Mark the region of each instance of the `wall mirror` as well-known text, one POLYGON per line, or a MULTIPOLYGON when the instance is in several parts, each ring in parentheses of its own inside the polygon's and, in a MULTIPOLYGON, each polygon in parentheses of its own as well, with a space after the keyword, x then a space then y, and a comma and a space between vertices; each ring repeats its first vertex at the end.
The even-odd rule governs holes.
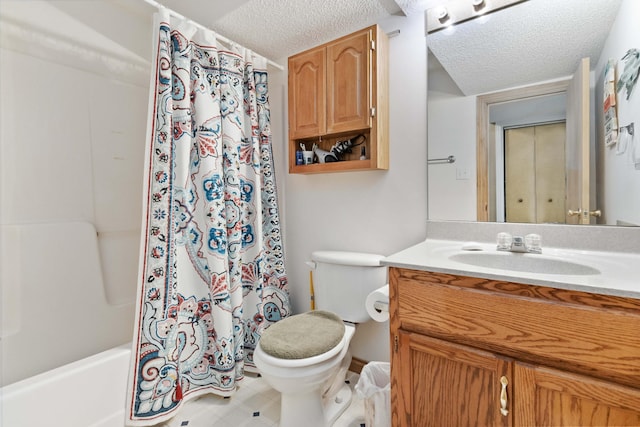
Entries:
POLYGON ((615 225, 640 225, 640 123, 635 123, 636 135, 628 135, 629 124, 640 120, 640 88, 628 97, 624 92, 617 93, 617 144, 605 142, 604 91, 604 69, 610 62, 619 75, 625 70, 624 54, 633 48, 640 49, 640 6, 633 0, 528 0, 512 6, 426 35, 428 58, 428 186, 429 220, 448 220, 615 225), (542 149, 554 144, 539 141, 549 133, 553 124, 561 124, 558 139, 564 147, 547 152, 542 149), (572 151, 569 141, 578 137, 585 141, 586 156, 572 151), (586 206, 573 199, 585 191, 586 206), (559 160, 565 164, 565 170, 557 173, 562 166, 552 163, 559 160), (582 179, 579 189, 573 186, 574 179, 582 179), (575 91, 585 98, 575 103, 575 91))

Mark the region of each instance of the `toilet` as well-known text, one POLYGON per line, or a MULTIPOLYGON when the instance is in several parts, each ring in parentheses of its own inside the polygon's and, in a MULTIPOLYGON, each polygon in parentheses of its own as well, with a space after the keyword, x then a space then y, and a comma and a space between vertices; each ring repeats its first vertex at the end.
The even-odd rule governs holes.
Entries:
POLYGON ((312 253, 310 266, 313 270, 314 296, 316 310, 288 317, 272 325, 264 331, 254 353, 254 362, 258 370, 267 383, 281 394, 280 427, 330 427, 350 404, 352 396, 351 388, 344 382, 351 360, 349 346, 357 324, 372 320, 365 309, 365 300, 369 293, 387 284, 387 267, 380 264, 384 256, 364 253, 333 251, 318 251, 312 253))

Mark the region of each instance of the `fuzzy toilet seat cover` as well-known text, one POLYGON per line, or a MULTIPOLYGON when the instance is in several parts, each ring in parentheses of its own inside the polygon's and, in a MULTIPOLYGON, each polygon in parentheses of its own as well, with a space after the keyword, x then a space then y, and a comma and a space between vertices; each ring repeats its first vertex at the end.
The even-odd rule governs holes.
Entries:
POLYGON ((265 331, 260 339, 260 345, 265 354, 281 359, 301 359, 320 355, 332 349, 340 343, 345 333, 345 327, 340 317, 328 311, 317 310, 288 317, 272 325, 265 331))

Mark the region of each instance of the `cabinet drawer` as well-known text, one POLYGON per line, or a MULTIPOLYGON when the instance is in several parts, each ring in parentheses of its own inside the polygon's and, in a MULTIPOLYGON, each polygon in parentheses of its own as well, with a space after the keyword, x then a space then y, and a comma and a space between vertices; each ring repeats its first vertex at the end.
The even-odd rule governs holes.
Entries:
POLYGON ((640 388, 640 302, 636 300, 534 286, 402 269, 392 268, 390 272, 392 321, 399 328, 494 351, 519 359, 605 379, 640 388))

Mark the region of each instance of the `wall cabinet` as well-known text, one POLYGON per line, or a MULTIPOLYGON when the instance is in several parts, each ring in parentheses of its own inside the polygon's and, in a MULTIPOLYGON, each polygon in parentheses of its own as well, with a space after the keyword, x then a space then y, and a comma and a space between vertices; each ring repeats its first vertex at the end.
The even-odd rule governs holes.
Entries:
POLYGON ((640 300, 535 286, 390 267, 391 353, 391 389, 393 426, 640 426, 640 300))
POLYGON ((328 43, 290 57, 288 61, 289 160, 289 173, 313 173, 352 170, 375 169, 388 169, 388 38, 377 26, 372 26, 328 43), (364 134, 365 142, 354 149, 339 162, 296 165, 296 154, 302 144, 310 151, 314 143, 327 152, 337 142, 353 138, 364 134), (361 159, 363 146, 365 160, 361 159))

